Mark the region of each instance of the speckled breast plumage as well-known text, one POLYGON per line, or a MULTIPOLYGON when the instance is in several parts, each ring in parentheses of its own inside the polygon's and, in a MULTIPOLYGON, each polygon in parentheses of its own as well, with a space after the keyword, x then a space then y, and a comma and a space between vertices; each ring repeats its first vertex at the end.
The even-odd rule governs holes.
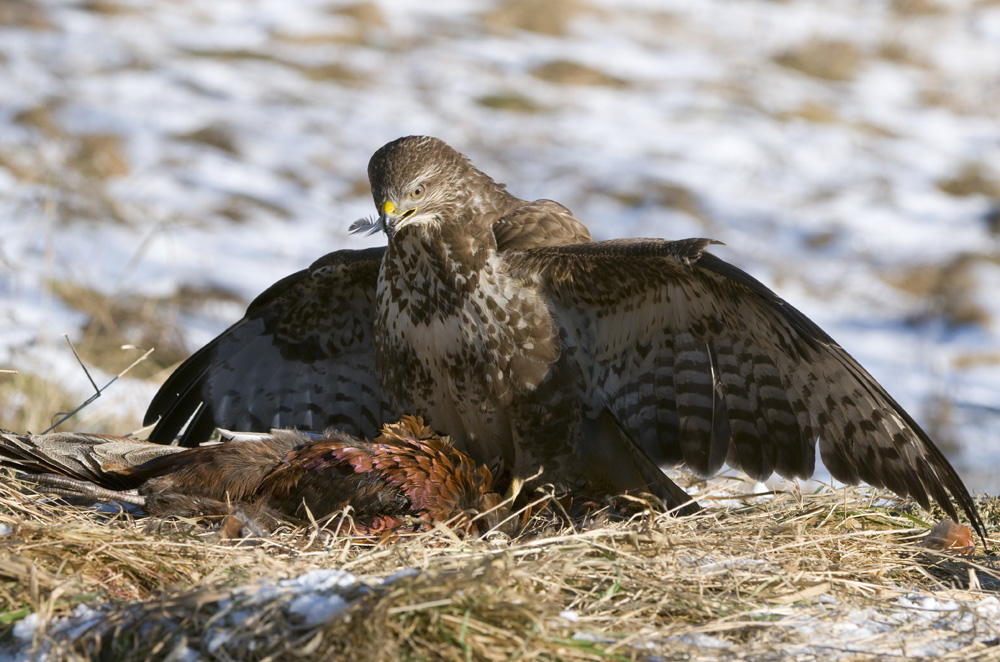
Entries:
POLYGON ((518 396, 531 391, 544 378, 546 365, 558 355, 551 318, 533 292, 499 274, 493 265, 499 258, 494 250, 486 261, 464 259, 443 241, 430 251, 422 238, 406 237, 392 243, 383 262, 377 290, 375 331, 376 363, 389 405, 403 411, 421 412, 436 429, 447 429, 457 445, 485 463, 499 458, 511 465, 513 461, 508 405, 518 396), (478 270, 469 270, 470 262, 483 264, 478 270))

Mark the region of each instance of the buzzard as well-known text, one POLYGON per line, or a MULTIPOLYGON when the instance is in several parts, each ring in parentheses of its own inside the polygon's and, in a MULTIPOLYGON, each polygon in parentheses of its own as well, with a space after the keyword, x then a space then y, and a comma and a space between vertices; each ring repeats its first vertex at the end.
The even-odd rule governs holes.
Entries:
MULTIPOLYGON (((156 442, 193 446, 208 439, 215 428, 250 431, 289 428, 317 431, 333 428, 368 439, 377 434, 383 422, 399 418, 386 406, 375 370, 372 328, 378 274, 385 248, 342 250, 325 255, 307 268, 277 282, 252 301, 244 317, 189 358, 168 378, 148 407, 144 425, 157 424, 149 438, 156 442)), ((522 250, 534 247, 591 242, 589 231, 565 207, 551 200, 523 201, 507 195, 500 198, 506 203, 502 214, 496 214, 492 230, 499 251, 522 250)), ((377 224, 356 224, 355 229, 380 228, 377 224)))
POLYGON ((849 354, 810 320, 748 274, 705 251, 712 239, 577 241, 571 236, 580 225, 556 203, 520 201, 439 139, 411 136, 391 142, 374 153, 368 171, 380 227, 388 237, 387 248, 334 254, 271 288, 251 305, 246 317, 183 365, 153 401, 146 420, 161 419, 154 436, 164 441, 189 420, 187 441, 205 434, 206 428, 238 418, 252 429, 281 425, 315 426, 312 420, 288 418, 288 409, 341 417, 331 423, 363 431, 393 412, 417 412, 481 464, 500 460, 498 487, 514 492, 530 479, 594 496, 648 490, 682 513, 697 507, 659 468, 682 463, 699 475, 713 474, 726 462, 758 480, 777 474, 804 479, 815 471, 816 450, 834 478, 851 484, 863 481, 915 499, 926 509, 933 500, 954 518, 956 501, 981 536, 986 534, 971 496, 950 464, 916 422, 849 354), (552 208, 553 239, 517 217, 535 207, 552 208), (528 241, 506 241, 504 229, 520 229, 528 241))
POLYGON ((498 523, 505 510, 499 507, 500 495, 491 491, 492 473, 452 447, 448 439, 434 435, 419 418, 406 416, 397 423, 387 424, 371 443, 332 430, 321 436, 280 429, 271 434, 240 435, 230 442, 188 449, 111 436, 78 433, 18 434, 0 429, 0 464, 24 471, 40 488, 64 494, 135 504, 155 516, 236 516, 252 526, 268 529, 281 520, 306 523, 348 510, 354 533, 369 534, 385 531, 424 531, 436 522, 446 522, 459 529, 473 529, 484 532, 498 523))

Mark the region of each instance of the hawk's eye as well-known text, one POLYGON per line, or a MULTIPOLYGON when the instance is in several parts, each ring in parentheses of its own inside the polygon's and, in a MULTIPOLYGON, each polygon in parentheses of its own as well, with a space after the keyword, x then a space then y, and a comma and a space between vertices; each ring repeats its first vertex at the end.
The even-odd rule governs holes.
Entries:
POLYGON ((424 195, 425 191, 425 187, 422 185, 418 185, 410 192, 409 197, 413 199, 419 199, 424 195))

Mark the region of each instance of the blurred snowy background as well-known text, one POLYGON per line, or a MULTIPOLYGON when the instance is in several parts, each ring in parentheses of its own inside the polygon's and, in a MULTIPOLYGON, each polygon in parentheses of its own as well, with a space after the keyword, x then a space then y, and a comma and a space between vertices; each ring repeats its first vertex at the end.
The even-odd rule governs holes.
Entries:
POLYGON ((369 154, 390 139, 416 133, 441 137, 523 198, 551 197, 569 206, 599 238, 708 236, 726 242, 715 253, 749 271, 818 322, 856 356, 936 438, 974 489, 997 492, 1000 467, 1000 3, 995 0, 682 1, 654 0, 384 0, 369 2, 254 0, 0 0, 0 367, 20 372, 0 375, 0 426, 38 431, 93 391, 61 334, 69 334, 101 385, 142 353, 130 345, 157 351, 63 429, 127 432, 139 426, 145 406, 172 367, 241 316, 248 301, 273 282, 332 250, 382 242, 347 236, 349 223, 374 211, 365 175, 369 154))

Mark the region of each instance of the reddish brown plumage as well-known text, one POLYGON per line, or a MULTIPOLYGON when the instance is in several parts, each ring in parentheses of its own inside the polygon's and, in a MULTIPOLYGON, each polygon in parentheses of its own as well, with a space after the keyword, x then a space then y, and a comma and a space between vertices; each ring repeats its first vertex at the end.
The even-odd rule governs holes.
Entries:
POLYGON ((433 435, 420 418, 404 417, 399 423, 386 425, 380 436, 369 442, 331 431, 320 439, 290 430, 188 450, 114 437, 68 433, 41 436, 0 433, 0 463, 36 474, 35 480, 44 486, 102 499, 115 498, 140 505, 152 515, 237 515, 267 529, 280 520, 309 521, 347 510, 355 532, 370 533, 393 529, 415 531, 427 529, 436 522, 446 522, 457 528, 485 531, 499 520, 499 496, 491 491, 492 473, 452 447, 448 439, 433 435))
POLYGON ((921 542, 923 546, 937 551, 950 552, 966 555, 971 555, 975 547, 975 542, 970 527, 958 524, 949 518, 944 518, 928 532, 921 542))

